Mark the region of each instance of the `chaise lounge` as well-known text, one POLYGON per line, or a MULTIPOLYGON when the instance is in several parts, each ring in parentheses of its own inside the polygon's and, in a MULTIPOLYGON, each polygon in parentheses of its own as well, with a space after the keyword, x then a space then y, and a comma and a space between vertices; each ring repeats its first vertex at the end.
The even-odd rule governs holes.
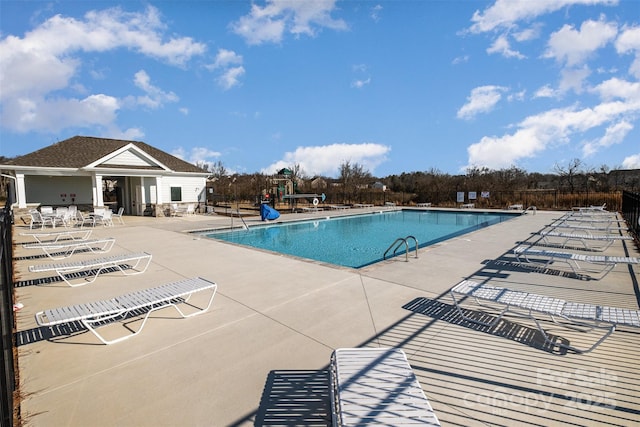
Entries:
POLYGON ((330 388, 333 419, 333 426, 355 426, 384 425, 388 426, 425 425, 440 426, 439 421, 421 387, 403 351, 395 348, 342 348, 334 351, 331 358, 330 371, 330 388))
POLYGON ((183 318, 191 317, 206 312, 212 304, 218 285, 203 278, 195 277, 149 289, 140 290, 106 300, 46 310, 36 313, 35 318, 38 325, 43 326, 53 326, 76 321, 80 322, 103 343, 108 345, 128 339, 140 333, 143 329, 151 313, 170 306, 174 307, 183 318), (98 332, 98 328, 106 325, 117 319, 126 319, 129 314, 137 315, 141 311, 145 314, 141 325, 137 331, 132 331, 128 325, 124 328, 130 333, 113 339, 108 339, 98 332), (188 314, 179 308, 179 304, 195 307, 190 300, 193 295, 204 291, 210 291, 211 295, 206 305, 188 314))
POLYGON ((30 272, 46 272, 55 271, 61 279, 71 287, 76 287, 86 285, 94 282, 98 278, 99 274, 109 269, 117 269, 125 275, 132 275, 144 273, 147 269, 151 261, 152 255, 148 253, 144 252, 142 253, 124 254, 75 262, 39 265, 33 265, 28 268, 30 272), (71 280, 81 278, 81 282, 71 280))
POLYGON ((562 299, 503 288, 475 282, 470 280, 464 280, 450 290, 450 294, 453 299, 455 307, 462 318, 467 321, 489 327, 497 325, 508 312, 532 320, 544 338, 546 344, 565 348, 580 353, 586 353, 592 351, 614 332, 618 325, 640 327, 640 310, 609 307, 590 304, 568 302, 562 299), (541 325, 535 314, 547 314, 554 323, 560 324, 555 318, 564 319, 570 328, 587 327, 583 332, 588 332, 594 329, 601 329, 606 332, 590 347, 585 349, 580 349, 573 346, 552 340, 541 325), (472 297, 479 306, 487 307, 481 301, 492 303, 500 307, 499 312, 493 321, 487 322, 467 316, 460 306, 457 296, 472 297))
POLYGON ((557 238, 563 241, 557 245, 563 248, 566 247, 569 242, 573 241, 581 243, 586 250, 599 251, 603 251, 610 247, 614 242, 624 240, 633 240, 632 236, 625 236, 618 234, 592 234, 584 233, 580 234, 572 233, 567 233, 555 231, 544 231, 539 233, 542 237, 542 241, 547 244, 553 244, 550 238, 557 238))
POLYGON ((586 272, 591 274, 586 274, 591 279, 599 280, 606 276, 618 264, 631 264, 635 265, 640 264, 640 258, 632 257, 609 256, 603 255, 592 255, 578 254, 567 252, 538 249, 529 246, 519 246, 514 249, 514 254, 518 263, 535 265, 545 268, 549 267, 552 263, 563 263, 569 266, 574 274, 578 276, 584 276, 586 272))
POLYGON ((54 260, 58 260, 70 257, 78 250, 85 251, 90 251, 94 253, 104 253, 109 252, 115 243, 115 238, 105 238, 101 239, 64 241, 53 243, 29 243, 23 244, 23 248, 28 249, 42 249, 45 254, 54 260))

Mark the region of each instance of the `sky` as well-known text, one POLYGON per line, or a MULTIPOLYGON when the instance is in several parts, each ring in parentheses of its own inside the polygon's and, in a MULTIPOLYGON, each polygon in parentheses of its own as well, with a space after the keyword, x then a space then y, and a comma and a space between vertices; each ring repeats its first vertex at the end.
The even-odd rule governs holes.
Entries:
POLYGON ((531 172, 550 173, 579 159, 586 168, 640 169, 640 0, 396 0, 380 1, 322 0, 30 1, 0 0, 0 156, 20 156, 77 135, 142 141, 192 163, 222 164, 229 173, 273 173, 284 167, 299 166, 303 175, 337 177, 341 164, 356 164, 377 177, 420 171, 462 174, 469 168, 505 169, 515 167, 531 172))

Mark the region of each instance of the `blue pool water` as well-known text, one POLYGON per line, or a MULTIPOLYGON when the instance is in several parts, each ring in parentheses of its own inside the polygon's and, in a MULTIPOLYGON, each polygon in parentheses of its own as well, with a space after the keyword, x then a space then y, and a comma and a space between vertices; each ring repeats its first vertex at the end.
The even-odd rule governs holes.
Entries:
MULTIPOLYGON (((347 267, 360 268, 381 261, 385 252, 396 239, 414 235, 420 248, 426 246, 513 218, 514 214, 432 211, 402 210, 398 211, 287 223, 251 227, 247 230, 239 230, 206 234, 207 237, 271 251, 347 267)), ((408 239, 410 250, 415 249, 415 241, 408 239)), ((404 243, 395 255, 405 254, 404 243)), ((391 249, 386 258, 394 253, 391 249)))

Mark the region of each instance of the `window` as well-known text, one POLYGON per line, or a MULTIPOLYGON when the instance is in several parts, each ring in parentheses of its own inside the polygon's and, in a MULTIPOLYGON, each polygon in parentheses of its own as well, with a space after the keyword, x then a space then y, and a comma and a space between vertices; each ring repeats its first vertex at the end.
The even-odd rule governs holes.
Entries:
POLYGON ((172 187, 170 188, 171 196, 171 201, 173 202, 178 201, 182 201, 182 188, 180 187, 172 187))

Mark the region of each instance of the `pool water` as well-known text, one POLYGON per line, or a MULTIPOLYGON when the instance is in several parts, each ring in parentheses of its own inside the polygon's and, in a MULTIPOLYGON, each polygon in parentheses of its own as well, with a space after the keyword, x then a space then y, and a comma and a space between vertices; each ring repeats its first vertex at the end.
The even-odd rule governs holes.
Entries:
MULTIPOLYGON (((251 227, 247 230, 239 230, 206 234, 206 237, 337 265, 354 268, 360 268, 381 261, 386 251, 398 238, 415 237, 420 248, 513 218, 514 214, 474 212, 400 210, 396 211, 278 224, 251 227)), ((404 255, 406 246, 402 242, 395 255, 404 255)), ((411 252, 415 247, 415 240, 407 239, 411 252)), ((393 248, 387 255, 387 259, 394 254, 393 248)))

